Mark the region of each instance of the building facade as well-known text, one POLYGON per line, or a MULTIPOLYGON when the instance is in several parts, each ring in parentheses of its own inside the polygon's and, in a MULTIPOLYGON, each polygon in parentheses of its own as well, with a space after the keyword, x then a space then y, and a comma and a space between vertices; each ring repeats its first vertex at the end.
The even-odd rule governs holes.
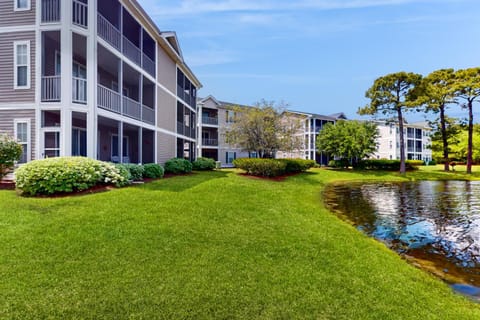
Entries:
POLYGON ((137 2, 132 0, 0 0, 0 130, 16 137, 23 146, 25 151, 22 162, 49 157, 79 155, 106 161, 133 163, 163 162, 177 156, 191 159, 195 158, 196 142, 196 94, 201 84, 184 61, 175 32, 161 32, 137 2))
MULTIPOLYGON (((411 124, 407 123, 404 124, 404 132, 405 154, 407 160, 422 160, 428 163, 428 162, 432 160, 431 139, 431 134, 432 130, 426 122, 416 122, 411 124)), ((400 159, 400 142, 399 127, 397 123, 376 122, 378 128, 379 134, 377 151, 372 156, 372 158, 381 159, 387 159, 391 160, 400 159)))
MULTIPOLYGON (((256 152, 247 152, 229 144, 225 140, 224 133, 228 127, 234 120, 235 116, 233 108, 240 105, 234 103, 221 101, 210 95, 207 97, 199 100, 197 104, 198 124, 198 156, 209 157, 221 162, 222 166, 226 167, 232 165, 232 161, 237 158, 253 158, 257 157, 256 152)), ((330 123, 334 123, 340 119, 347 119, 343 113, 328 116, 289 110, 283 113, 285 121, 299 121, 301 125, 299 127, 298 134, 304 143, 301 150, 284 151, 280 150, 276 152, 276 158, 294 158, 311 159, 322 165, 327 165, 329 160, 329 156, 318 151, 316 147, 316 137, 325 124, 330 123)), ((250 106, 242 106, 247 108, 250 106)))

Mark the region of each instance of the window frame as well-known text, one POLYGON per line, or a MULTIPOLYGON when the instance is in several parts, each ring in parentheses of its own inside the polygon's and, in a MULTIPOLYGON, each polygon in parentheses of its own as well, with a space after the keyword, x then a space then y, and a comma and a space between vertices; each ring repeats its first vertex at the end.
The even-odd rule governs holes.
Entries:
MULTIPOLYGON (((18 118, 14 119, 14 135, 15 139, 18 143, 22 145, 26 144, 26 163, 30 161, 31 161, 31 120, 27 118, 18 118), (26 124, 27 126, 27 138, 26 136, 27 141, 25 142, 20 142, 18 139, 18 125, 20 124, 26 124)), ((25 163, 23 162, 17 162, 20 163, 25 163)))
POLYGON ((21 41, 14 41, 14 65, 14 89, 17 90, 30 89, 31 87, 31 60, 30 41, 28 40, 25 40, 21 41), (18 83, 18 69, 19 67, 23 67, 26 66, 27 70, 26 81, 26 85, 24 86, 19 86, 18 83), (23 46, 26 45, 26 51, 27 61, 26 65, 22 64, 18 64, 18 48, 19 46, 23 46))
POLYGON ((27 4, 25 8, 21 7, 18 6, 19 2, 18 1, 20 0, 14 0, 14 11, 27 11, 31 10, 31 0, 27 0, 27 4))

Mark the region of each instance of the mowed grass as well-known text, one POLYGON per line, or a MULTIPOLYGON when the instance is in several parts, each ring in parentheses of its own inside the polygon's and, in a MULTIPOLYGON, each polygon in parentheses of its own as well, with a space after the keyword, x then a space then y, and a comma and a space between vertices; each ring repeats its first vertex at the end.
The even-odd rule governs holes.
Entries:
POLYGON ((411 266, 383 245, 364 235, 323 208, 321 194, 326 183, 337 180, 381 180, 471 178, 463 173, 443 174, 438 168, 400 176, 395 173, 372 173, 316 169, 281 182, 269 181, 241 176, 232 170, 196 174, 160 180, 149 184, 90 195, 52 199, 19 197, 12 191, 0 191, 0 319, 337 319, 480 319, 480 306, 454 293, 447 285, 426 273, 411 266))

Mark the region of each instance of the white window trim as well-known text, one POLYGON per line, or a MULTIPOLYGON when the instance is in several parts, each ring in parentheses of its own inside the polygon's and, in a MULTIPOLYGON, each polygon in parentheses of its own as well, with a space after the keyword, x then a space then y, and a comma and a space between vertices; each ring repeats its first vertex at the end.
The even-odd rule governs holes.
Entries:
POLYGON ((22 8, 18 7, 18 0, 14 0, 14 11, 26 11, 31 10, 31 0, 27 0, 27 6, 26 8, 22 8))
POLYGON ((14 89, 30 89, 31 85, 31 56, 30 45, 30 41, 14 41, 14 89), (27 47, 27 84, 24 86, 17 86, 18 76, 17 52, 17 47, 21 45, 26 45, 27 47))
POLYGON ((17 138, 17 128, 19 123, 26 123, 27 125, 27 154, 26 161, 29 162, 31 161, 31 120, 28 118, 20 118, 18 119, 14 119, 14 136, 16 140, 17 138))

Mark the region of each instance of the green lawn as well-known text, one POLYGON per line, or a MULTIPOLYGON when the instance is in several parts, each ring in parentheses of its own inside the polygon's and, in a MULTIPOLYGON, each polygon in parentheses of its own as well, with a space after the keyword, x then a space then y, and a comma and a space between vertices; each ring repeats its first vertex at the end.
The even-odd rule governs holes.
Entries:
MULTIPOLYGON (((452 292, 446 284, 406 263, 383 245, 365 236, 324 209, 321 202, 321 192, 326 183, 336 180, 384 180, 467 177, 464 173, 446 174, 431 168, 402 177, 389 173, 361 173, 316 169, 280 182, 259 180, 238 175, 232 170, 197 174, 166 179, 144 185, 84 196, 51 199, 18 197, 13 191, 0 191, 0 319, 248 319, 480 319, 480 306, 452 292)), ((473 176, 480 178, 480 171, 473 176)))

